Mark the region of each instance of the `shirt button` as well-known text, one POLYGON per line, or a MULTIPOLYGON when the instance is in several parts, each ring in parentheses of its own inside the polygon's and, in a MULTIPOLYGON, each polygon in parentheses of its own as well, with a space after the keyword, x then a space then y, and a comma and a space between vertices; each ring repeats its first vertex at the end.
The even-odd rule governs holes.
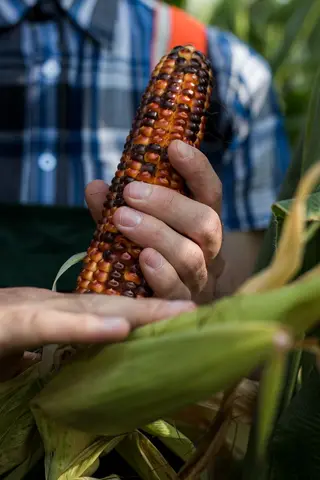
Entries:
POLYGON ((56 60, 52 59, 51 59, 47 61, 46 61, 42 67, 42 71, 45 76, 49 79, 53 79, 57 77, 60 74, 61 70, 60 64, 56 60))
POLYGON ((40 169, 46 172, 50 172, 54 170, 56 168, 57 162, 56 157, 50 153, 44 153, 39 156, 38 163, 40 169))

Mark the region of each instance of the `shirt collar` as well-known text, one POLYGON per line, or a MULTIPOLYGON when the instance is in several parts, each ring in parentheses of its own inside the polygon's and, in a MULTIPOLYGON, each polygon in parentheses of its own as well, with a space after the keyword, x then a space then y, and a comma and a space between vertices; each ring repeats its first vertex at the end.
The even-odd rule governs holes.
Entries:
MULTIPOLYGON (((98 41, 103 43, 112 41, 113 33, 118 16, 118 0, 56 0, 74 22, 82 29, 88 32, 98 41)), ((0 28, 6 28, 11 27, 20 22, 27 13, 39 0, 0 0, 0 28)))

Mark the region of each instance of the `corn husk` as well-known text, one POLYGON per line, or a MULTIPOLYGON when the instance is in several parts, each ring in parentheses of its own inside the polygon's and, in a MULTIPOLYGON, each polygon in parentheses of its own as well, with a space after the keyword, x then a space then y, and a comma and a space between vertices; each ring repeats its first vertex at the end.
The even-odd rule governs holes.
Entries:
POLYGON ((196 311, 194 315, 194 324, 183 332, 177 332, 133 339, 128 342, 105 346, 94 346, 82 351, 51 380, 32 403, 32 410, 36 416, 38 411, 64 425, 99 435, 118 435, 132 431, 198 401, 203 400, 220 391, 248 373, 271 353, 274 339, 280 327, 277 323, 249 322, 242 324, 235 322, 212 324, 208 323, 198 324, 196 311))
POLYGON ((126 436, 126 439, 117 447, 117 451, 137 473, 141 479, 156 480, 176 480, 177 477, 175 472, 158 450, 153 444, 142 432, 136 431, 126 436))
POLYGON ((36 417, 37 425, 43 441, 46 454, 45 461, 45 474, 47 480, 73 480, 78 477, 93 475, 99 465, 99 459, 100 455, 109 453, 123 438, 120 436, 114 438, 100 437, 70 428, 66 428, 43 416, 38 413, 36 417))
POLYGON ((29 408, 29 402, 40 390, 42 386, 39 380, 38 364, 35 364, 13 379, 0 384, 0 476, 16 468, 20 468, 13 478, 19 478, 19 471, 24 471, 30 463, 34 451, 42 451, 41 439, 36 428, 34 418, 29 408))

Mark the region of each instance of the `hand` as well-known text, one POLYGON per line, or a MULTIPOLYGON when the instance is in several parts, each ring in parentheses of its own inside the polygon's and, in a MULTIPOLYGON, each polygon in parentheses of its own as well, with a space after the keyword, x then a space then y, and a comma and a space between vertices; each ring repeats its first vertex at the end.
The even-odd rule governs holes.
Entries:
POLYGON ((82 344, 104 342, 112 342, 123 340, 134 327, 173 316, 195 307, 191 302, 169 302, 157 299, 132 299, 124 297, 97 295, 62 294, 35 288, 13 288, 11 289, 0 289, 0 382, 11 378, 26 368, 34 362, 39 361, 40 356, 31 352, 23 352, 27 349, 52 343, 65 344, 82 344))
MULTIPOLYGON (((220 219, 222 188, 219 180, 206 157, 198 150, 178 141, 173 141, 168 149, 170 163, 183 176, 194 198, 188 198, 168 188, 134 181, 124 188, 124 197, 128 207, 119 208, 113 218, 115 226, 127 237, 144 248, 140 255, 140 265, 146 280, 158 297, 170 299, 196 299, 204 292, 213 300, 216 280, 223 270, 219 254, 222 241, 222 227, 220 219)), ((102 207, 108 188, 102 181, 98 180, 89 184, 86 189, 86 201, 94 219, 98 221, 101 215, 102 207)))

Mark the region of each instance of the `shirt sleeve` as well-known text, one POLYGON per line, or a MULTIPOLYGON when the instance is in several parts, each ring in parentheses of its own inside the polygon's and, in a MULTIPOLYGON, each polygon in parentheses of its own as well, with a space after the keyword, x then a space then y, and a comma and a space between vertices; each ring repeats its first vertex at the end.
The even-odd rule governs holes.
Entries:
POLYGON ((218 174, 223 184, 223 201, 222 220, 226 231, 253 231, 267 228, 271 215, 271 205, 275 201, 289 164, 291 155, 283 118, 270 67, 263 58, 233 35, 211 27, 208 31, 209 49, 209 57, 213 66, 218 99, 222 107, 220 111, 221 120, 219 124, 221 132, 226 132, 228 125, 230 132, 229 139, 221 156, 218 174))

